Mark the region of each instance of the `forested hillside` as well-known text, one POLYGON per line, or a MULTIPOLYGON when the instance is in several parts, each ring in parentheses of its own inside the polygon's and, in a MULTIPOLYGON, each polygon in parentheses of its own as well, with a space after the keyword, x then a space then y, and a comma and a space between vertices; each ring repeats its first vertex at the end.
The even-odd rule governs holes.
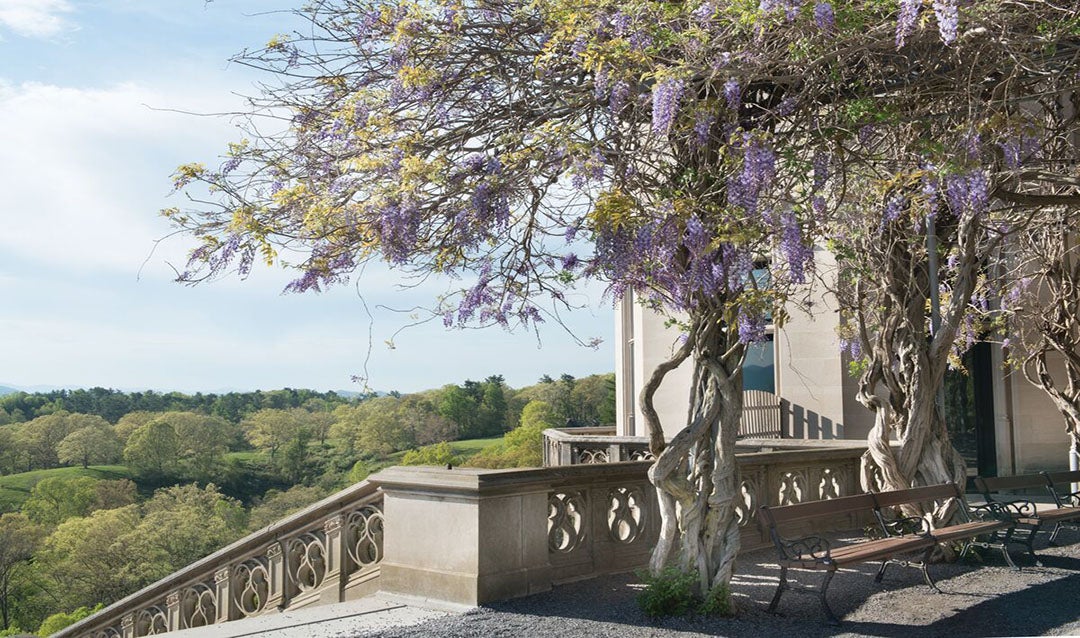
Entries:
POLYGON ((216 394, 125 392, 101 388, 34 393, 18 392, 0 396, 0 637, 28 631, 46 635, 244 535, 367 476, 371 472, 392 464, 472 464, 488 468, 539 465, 543 428, 614 423, 614 374, 576 378, 565 374, 556 379, 546 375, 535 385, 513 390, 498 376, 411 394, 342 396, 303 390, 216 394))

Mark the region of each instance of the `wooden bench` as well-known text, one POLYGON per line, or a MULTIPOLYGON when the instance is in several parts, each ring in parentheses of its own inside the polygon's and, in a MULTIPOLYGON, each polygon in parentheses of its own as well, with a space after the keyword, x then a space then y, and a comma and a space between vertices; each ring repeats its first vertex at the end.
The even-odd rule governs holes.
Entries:
MULTIPOLYGON (((972 507, 968 504, 964 495, 956 483, 947 483, 938 485, 875 493, 871 493, 875 500, 875 515, 883 533, 894 536, 909 533, 929 534, 938 544, 959 543, 963 546, 957 559, 963 559, 975 546, 999 550, 1005 561, 1011 568, 1019 570, 1008 552, 1008 547, 1015 525, 1006 511, 997 502, 972 507), (925 518, 888 515, 906 505, 919 503, 943 503, 950 506, 952 523, 948 526, 932 529, 925 518)), ((882 574, 887 565, 883 563, 882 574)))
MULTIPOLYGON (((880 582, 889 564, 900 564, 919 568, 927 585, 939 591, 926 568, 929 558, 939 543, 968 540, 982 535, 1007 534, 1013 524, 993 512, 993 506, 986 508, 988 520, 972 520, 958 486, 950 484, 923 488, 849 496, 782 506, 764 506, 760 508, 762 523, 767 526, 778 553, 778 564, 781 570, 780 581, 768 609, 770 613, 775 612, 783 593, 790 588, 786 578, 788 569, 821 570, 825 573, 818 592, 824 614, 831 624, 840 624, 827 602, 827 589, 837 570, 860 563, 882 561, 875 580, 880 582), (843 516, 876 522, 882 534, 880 538, 836 546, 827 539, 814 535, 788 539, 781 534, 780 529, 843 516), (961 506, 957 510, 963 519, 959 524, 932 530, 925 524, 913 525, 916 519, 895 519, 886 509, 901 505, 957 497, 961 506), (918 561, 903 557, 922 553, 918 561)), ((1010 565, 1007 551, 1003 550, 1010 565)))
POLYGON ((1033 548, 1035 535, 1043 525, 1053 523, 1054 527, 1049 539, 1049 544, 1053 545, 1062 528, 1078 529, 1075 521, 1080 520, 1080 494, 1068 491, 1071 483, 1080 482, 1080 470, 999 477, 975 477, 975 486, 984 496, 988 503, 995 503, 1008 513, 1017 525, 1015 541, 1025 544, 1029 553, 1036 565, 1042 565, 1033 548), (1054 507, 1038 510, 1034 502, 1023 498, 1004 499, 994 493, 1006 490, 1045 489, 1053 499, 1054 507))

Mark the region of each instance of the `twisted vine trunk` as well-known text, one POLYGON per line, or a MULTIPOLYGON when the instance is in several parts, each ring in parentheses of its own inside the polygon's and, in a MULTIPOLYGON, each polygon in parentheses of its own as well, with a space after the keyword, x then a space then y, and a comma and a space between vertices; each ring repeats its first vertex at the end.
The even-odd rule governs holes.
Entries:
POLYGON ((700 594, 730 582, 740 541, 736 504, 739 493, 735 447, 742 410, 742 366, 745 346, 734 339, 718 316, 695 321, 687 341, 672 360, 659 367, 643 390, 641 400, 656 459, 648 474, 657 491, 661 520, 661 531, 650 562, 650 572, 657 574, 671 566, 684 573, 696 572, 700 594), (687 426, 665 445, 657 413, 653 406, 653 395, 664 375, 690 357, 694 366, 687 426))

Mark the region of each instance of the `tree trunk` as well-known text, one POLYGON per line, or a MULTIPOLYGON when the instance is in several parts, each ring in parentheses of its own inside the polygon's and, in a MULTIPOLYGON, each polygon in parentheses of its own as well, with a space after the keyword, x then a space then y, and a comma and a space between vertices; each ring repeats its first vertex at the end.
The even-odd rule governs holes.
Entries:
MULTIPOLYGON (((727 343, 731 336, 715 322, 704 321, 708 328, 699 332, 692 330, 687 344, 673 360, 686 357, 687 348, 692 348, 694 368, 687 425, 662 450, 648 474, 657 491, 661 518, 660 534, 650 562, 650 570, 655 576, 670 566, 683 573, 697 572, 699 594, 704 595, 712 589, 730 583, 740 543, 740 533, 735 505, 740 494, 735 454, 735 447, 742 410, 742 364, 745 347, 742 343, 727 343)), ((641 401, 653 440, 663 435, 651 401, 658 384, 649 383, 643 390, 641 401)), ((656 372, 661 378, 666 372, 664 365, 656 372)))

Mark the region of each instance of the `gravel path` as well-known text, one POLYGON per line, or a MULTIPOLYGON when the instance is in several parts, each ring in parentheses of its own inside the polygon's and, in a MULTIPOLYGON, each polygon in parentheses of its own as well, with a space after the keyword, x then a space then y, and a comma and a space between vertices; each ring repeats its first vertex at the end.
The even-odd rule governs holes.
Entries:
MULTIPOLYGON (((882 584, 873 583, 874 565, 865 565, 838 573, 829 588, 829 603, 844 623, 838 628, 826 625, 816 596, 787 591, 780 604, 781 617, 765 611, 777 584, 779 570, 772 561, 775 552, 766 549, 741 556, 732 592, 740 613, 733 619, 694 617, 650 620, 639 611, 635 598, 640 588, 632 574, 615 575, 556 587, 551 592, 493 605, 409 627, 353 634, 370 638, 519 637, 523 636, 640 638, 714 636, 738 637, 911 636, 1005 636, 1080 635, 1080 545, 1074 531, 1061 534, 1066 546, 1038 549, 1044 566, 1033 566, 1017 549, 1012 552, 1024 569, 1018 573, 1007 568, 999 555, 991 553, 984 564, 934 564, 929 568, 943 594, 934 594, 924 585, 918 569, 891 566, 882 584)), ((789 572, 792 582, 818 584, 821 573, 789 572)))

